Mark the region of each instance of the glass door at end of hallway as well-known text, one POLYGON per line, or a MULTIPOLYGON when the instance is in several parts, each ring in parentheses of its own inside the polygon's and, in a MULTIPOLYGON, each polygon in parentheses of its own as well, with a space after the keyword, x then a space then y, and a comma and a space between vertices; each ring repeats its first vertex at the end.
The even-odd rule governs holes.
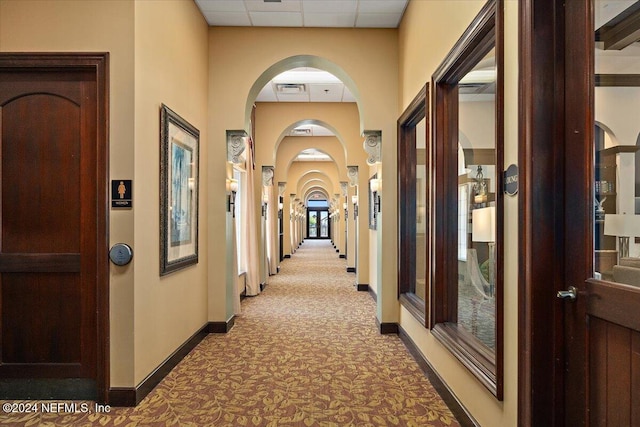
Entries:
POLYGON ((307 218, 308 216, 307 225, 307 238, 314 239, 328 239, 330 235, 330 228, 329 213, 327 209, 308 209, 307 218))

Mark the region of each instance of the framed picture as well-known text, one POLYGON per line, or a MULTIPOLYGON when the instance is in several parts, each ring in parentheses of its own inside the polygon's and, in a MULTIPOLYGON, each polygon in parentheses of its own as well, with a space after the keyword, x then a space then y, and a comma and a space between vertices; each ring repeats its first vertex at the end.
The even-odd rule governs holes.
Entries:
POLYGON ((372 191, 372 186, 371 181, 378 178, 376 172, 369 180, 368 184, 369 216, 369 229, 373 230, 377 230, 377 214, 376 210, 377 200, 377 192, 372 191))
POLYGON ((197 263, 198 259, 198 203, 199 159, 199 131, 169 108, 164 103, 161 107, 161 114, 160 195, 160 275, 164 275, 197 263))

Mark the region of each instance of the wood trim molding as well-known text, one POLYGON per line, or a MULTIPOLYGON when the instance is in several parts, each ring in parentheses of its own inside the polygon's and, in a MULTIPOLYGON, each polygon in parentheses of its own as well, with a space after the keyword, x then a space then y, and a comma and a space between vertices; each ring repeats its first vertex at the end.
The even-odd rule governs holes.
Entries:
POLYGON ((356 267, 348 267, 347 266, 346 271, 349 273, 356 273, 356 267))
POLYGON ((206 337, 209 333, 210 323, 207 323, 193 335, 181 346, 177 349, 144 380, 136 388, 112 388, 109 392, 108 403, 112 406, 133 407, 139 404, 166 376, 182 359, 206 337))
POLYGON ((233 328, 235 321, 235 316, 233 316, 225 322, 209 322, 207 326, 207 333, 220 333, 222 334, 227 333, 233 328))
POLYGON ((504 210, 503 195, 502 191, 495 193, 496 221, 495 256, 496 270, 495 280, 496 335, 494 355, 488 358, 483 355, 486 346, 477 339, 456 327, 458 319, 458 276, 457 251, 458 231, 457 226, 458 208, 458 173, 459 95, 459 81, 494 48, 497 72, 495 106, 495 154, 496 188, 503 189, 504 149, 504 35, 503 0, 489 0, 484 6, 432 76, 432 125, 433 129, 432 160, 433 203, 431 248, 432 258, 430 310, 430 323, 433 335, 499 399, 503 399, 504 344, 503 327, 503 266, 504 210))
POLYGON ((368 292, 369 290, 369 285, 367 284, 357 284, 357 291, 368 292))
POLYGON ((399 332, 399 326, 397 323, 393 323, 381 322, 376 318, 376 323, 378 327, 380 334, 384 335, 391 334, 398 334, 399 332))
POLYGON ((595 74, 595 87, 640 87, 640 74, 595 74))
POLYGON ((411 338, 403 328, 399 325, 399 337, 405 346, 434 388, 449 408, 456 419, 462 427, 474 427, 480 425, 470 414, 462 404, 455 394, 442 379, 437 372, 419 349, 411 338))

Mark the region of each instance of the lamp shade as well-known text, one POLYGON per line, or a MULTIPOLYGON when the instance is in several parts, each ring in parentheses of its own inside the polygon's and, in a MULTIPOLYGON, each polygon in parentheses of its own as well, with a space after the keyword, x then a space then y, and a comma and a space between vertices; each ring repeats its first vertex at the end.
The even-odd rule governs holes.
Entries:
POLYGON ((640 236, 640 215, 612 214, 605 214, 604 235, 623 237, 631 237, 640 236))
POLYGON ((472 240, 475 242, 495 242, 495 207, 485 207, 487 208, 474 209, 472 212, 472 240))

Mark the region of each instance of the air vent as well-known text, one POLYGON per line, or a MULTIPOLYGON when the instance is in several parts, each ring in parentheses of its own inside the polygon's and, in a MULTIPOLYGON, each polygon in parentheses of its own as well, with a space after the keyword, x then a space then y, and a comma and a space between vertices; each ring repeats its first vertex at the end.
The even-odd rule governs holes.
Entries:
POLYGON ((294 136, 302 136, 311 135, 311 129, 309 128, 296 128, 291 131, 291 135, 294 136))
POLYGON ((298 94, 306 92, 306 88, 305 84, 288 84, 285 83, 281 84, 276 84, 276 89, 278 93, 287 94, 298 94))

